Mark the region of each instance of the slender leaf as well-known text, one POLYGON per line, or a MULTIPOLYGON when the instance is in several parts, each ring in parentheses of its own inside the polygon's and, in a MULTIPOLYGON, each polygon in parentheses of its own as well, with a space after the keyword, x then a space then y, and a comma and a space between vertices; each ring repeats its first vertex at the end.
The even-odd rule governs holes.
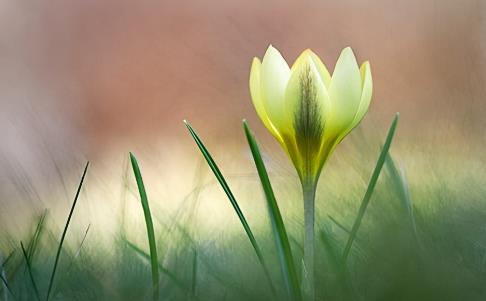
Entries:
POLYGON ((159 296, 159 283, 158 262, 156 244, 153 223, 150 210, 149 203, 145 188, 139 166, 136 157, 130 152, 130 158, 132 166, 133 171, 136 179, 137 185, 139 191, 145 219, 148 239, 150 251, 150 257, 152 273, 153 291, 153 300, 157 300, 159 296))
POLYGON ((0 266, 0 268, 4 268, 12 259, 15 253, 15 250, 11 251, 9 255, 5 258, 0 266))
POLYGON ((288 237, 278 205, 263 161, 256 141, 249 128, 245 120, 243 121, 244 129, 260 179, 267 202, 268 211, 271 222, 275 240, 279 256, 281 269, 286 285, 291 300, 302 300, 299 284, 288 237))
MULTIPOLYGON (((159 263, 157 263, 157 268, 164 274, 180 289, 185 292, 190 292, 190 288, 187 287, 182 281, 178 279, 176 275, 172 272, 159 263)), ((151 256, 134 244, 124 238, 122 238, 122 239, 130 249, 131 249, 136 253, 147 260, 151 261, 151 256)))
POLYGON ((404 171, 398 168, 390 154, 388 152, 386 160, 385 165, 389 173, 396 191, 401 201, 403 206, 407 212, 408 217, 413 234, 416 241, 420 245, 414 213, 412 200, 410 196, 407 180, 404 171))
POLYGON ((216 164, 212 157, 197 134, 188 122, 185 119, 184 122, 190 133, 207 162, 217 179, 226 194, 236 213, 252 245, 258 259, 261 265, 268 280, 272 293, 275 297, 277 296, 275 288, 271 279, 269 271, 264 259, 260 248, 256 241, 256 240, 246 219, 237 202, 223 175, 216 164))
POLYGON ((330 215, 328 215, 329 219, 340 228, 340 229, 349 234, 351 231, 345 226, 338 221, 333 217, 330 215))
POLYGON ((33 275, 31 264, 28 258, 28 254, 27 253, 22 242, 21 243, 21 247, 23 254, 24 258, 26 262, 28 273, 37 299, 39 301, 41 300, 37 285, 33 275))
POLYGON ((47 209, 45 209, 43 213, 40 215, 34 234, 27 247, 27 253, 29 260, 32 264, 33 258, 37 250, 38 245, 44 228, 45 219, 47 215, 47 209))
POLYGON ((49 283, 46 299, 48 301, 50 297, 58 264, 62 248, 67 232, 72 216, 80 194, 83 184, 89 165, 89 160, 85 166, 80 182, 78 186, 74 200, 67 219, 61 238, 57 251, 54 264, 49 283))
POLYGON ((397 125, 399 117, 399 113, 397 113, 391 125, 389 130, 384 144, 373 172, 368 185, 367 189, 363 198, 356 218, 343 253, 343 262, 346 263, 348 257, 353 243, 355 239, 363 218, 375 187, 385 161, 388 152, 392 142, 397 125))

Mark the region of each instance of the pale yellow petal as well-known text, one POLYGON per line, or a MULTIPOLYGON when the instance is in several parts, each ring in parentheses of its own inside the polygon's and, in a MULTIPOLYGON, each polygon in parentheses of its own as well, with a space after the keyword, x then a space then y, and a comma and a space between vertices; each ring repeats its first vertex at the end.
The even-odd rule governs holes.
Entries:
POLYGON ((263 99, 261 93, 261 63, 259 59, 255 57, 253 60, 250 72, 249 82, 251 98, 257 113, 267 129, 279 140, 281 139, 278 133, 273 125, 269 119, 264 106, 263 99))
POLYGON ((252 66, 251 66, 249 82, 251 98, 258 115, 262 121, 269 131, 273 134, 275 130, 269 119, 264 107, 263 100, 261 92, 261 63, 259 59, 255 57, 252 62, 252 66))
POLYGON ((362 92, 359 107, 353 122, 351 128, 354 128, 362 119, 368 110, 372 96, 373 85, 371 72, 370 65, 368 61, 367 61, 362 64, 360 70, 362 81, 362 92))
POLYGON ((327 88, 329 87, 331 80, 331 76, 325 65, 321 60, 314 52, 310 51, 310 55, 318 71, 321 78, 321 79, 326 87, 327 88))
POLYGON ((359 68, 355 57, 351 48, 347 47, 342 52, 336 64, 331 80, 329 91, 329 95, 331 102, 331 114, 328 126, 329 129, 333 131, 332 135, 345 131, 351 125, 358 110, 361 98, 361 77, 359 68))
POLYGON ((261 68, 261 94, 265 110, 271 122, 279 133, 280 129, 285 126, 285 118, 284 95, 288 80, 290 76, 290 69, 279 51, 272 46, 269 46, 262 61, 261 68))
POLYGON ((331 80, 331 76, 325 65, 321 60, 312 50, 308 49, 307 49, 301 53, 294 63, 291 69, 292 70, 298 67, 298 65, 302 63, 306 58, 310 58, 313 62, 320 76, 320 78, 326 87, 327 88, 328 88, 331 80))

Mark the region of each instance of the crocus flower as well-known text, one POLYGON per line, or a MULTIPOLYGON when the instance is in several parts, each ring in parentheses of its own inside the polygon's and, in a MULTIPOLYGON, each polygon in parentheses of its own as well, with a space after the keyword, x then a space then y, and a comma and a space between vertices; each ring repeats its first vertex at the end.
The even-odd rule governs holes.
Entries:
POLYGON ((332 76, 316 54, 309 50, 305 50, 290 68, 278 50, 270 45, 261 61, 257 58, 253 59, 250 75, 250 93, 257 113, 264 124, 285 150, 296 168, 302 185, 304 205, 304 227, 303 289, 306 300, 314 300, 314 229, 316 185, 323 166, 335 148, 350 131, 357 126, 367 112, 372 94, 372 80, 369 62, 365 62, 359 67, 352 50, 348 47, 342 50, 332 76))
POLYGON ((280 53, 276 48, 269 46, 261 62, 257 57, 253 59, 250 75, 250 87, 251 97, 258 115, 266 127, 286 151, 296 168, 302 183, 310 183, 315 185, 324 164, 339 142, 354 128, 358 125, 367 111, 370 103, 372 92, 372 79, 369 62, 364 62, 360 68, 350 47, 343 49, 338 59, 332 76, 317 55, 309 49, 304 51, 290 68, 280 53))

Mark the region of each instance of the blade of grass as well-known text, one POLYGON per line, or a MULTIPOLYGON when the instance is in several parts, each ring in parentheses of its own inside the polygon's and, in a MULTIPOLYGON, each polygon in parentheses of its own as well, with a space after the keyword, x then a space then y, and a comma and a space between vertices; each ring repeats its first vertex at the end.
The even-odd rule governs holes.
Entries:
POLYGON ((328 218, 342 230, 348 234, 351 232, 347 227, 342 224, 333 217, 330 215, 328 215, 328 218))
POLYGON ((53 268, 49 282, 48 290, 47 292, 46 301, 50 298, 56 272, 59 261, 62 248, 67 232, 72 216, 80 194, 89 165, 89 160, 85 166, 80 182, 78 186, 74 200, 67 219, 58 247, 53 268))
POLYGON ((415 239, 420 246, 420 241, 419 241, 416 223, 413 210, 413 204, 409 192, 407 180, 404 172, 397 167, 393 159, 388 152, 385 165, 389 173, 394 185, 398 195, 405 209, 406 209, 411 228, 415 239))
MULTIPOLYGON (((76 260, 80 254, 90 229, 91 224, 88 224, 87 228, 79 245, 76 252, 71 255, 70 253, 71 258, 69 266, 65 269, 64 275, 69 275, 76 266, 76 260)), ((56 287, 54 291, 54 295, 63 288, 63 281, 61 280, 56 287)))
POLYGON ((210 154, 197 134, 188 122, 185 119, 184 122, 190 133, 207 162, 217 179, 226 194, 236 213, 247 235, 249 240, 252 245, 258 259, 263 269, 270 286, 270 288, 274 297, 277 297, 276 290, 271 279, 269 271, 264 259, 260 248, 256 241, 256 240, 246 219, 237 202, 222 173, 221 172, 210 154))
POLYGON ((269 216, 271 221, 273 231, 279 256, 281 269, 289 295, 291 300, 302 300, 299 284, 288 237, 278 205, 276 201, 272 187, 256 141, 250 130, 246 121, 243 121, 244 129, 260 179, 267 202, 269 216))
POLYGON ((3 269, 10 261, 13 257, 15 253, 15 250, 13 250, 5 259, 0 266, 3 269))
POLYGON ((363 218, 375 187, 383 166, 388 152, 392 142, 397 125, 399 117, 399 113, 397 113, 389 129, 386 139, 371 177, 366 191, 361 203, 358 213, 352 228, 342 256, 343 258, 343 263, 345 264, 349 255, 352 245, 355 239, 363 218))
POLYGON ((130 152, 130 158, 132 166, 133 171, 136 179, 137 185, 140 195, 141 202, 144 214, 147 231, 150 253, 150 258, 152 274, 153 290, 153 300, 157 300, 159 296, 159 283, 158 262, 156 245, 154 229, 148 199, 142 177, 138 163, 136 157, 130 152))
POLYGON ((33 258, 37 249, 38 244, 40 240, 40 238, 44 228, 45 219, 48 212, 46 208, 43 213, 40 215, 39 220, 37 224, 36 229, 34 232, 34 234, 27 247, 27 254, 30 262, 33 262, 33 258))
POLYGON ((35 294, 38 301, 40 301, 40 295, 38 290, 37 285, 34 278, 31 265, 29 261, 27 253, 22 242, 20 243, 23 254, 24 258, 26 262, 28 272, 32 285, 34 289, 35 294))
MULTIPOLYGON (((157 263, 157 269, 161 271, 164 274, 180 289, 185 292, 191 292, 190 288, 186 287, 183 282, 178 279, 176 275, 159 263, 157 263)), ((150 262, 152 257, 140 248, 131 242, 124 238, 122 238, 122 239, 130 249, 131 249, 136 253, 150 262)))

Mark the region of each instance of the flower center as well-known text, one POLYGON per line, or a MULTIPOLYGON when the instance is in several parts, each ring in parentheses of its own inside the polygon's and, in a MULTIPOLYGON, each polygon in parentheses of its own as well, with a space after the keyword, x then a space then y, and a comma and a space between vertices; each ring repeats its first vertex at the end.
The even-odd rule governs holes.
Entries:
POLYGON ((313 165, 317 163, 315 160, 319 152, 321 144, 324 128, 324 123, 322 119, 322 114, 321 103, 318 101, 316 87, 313 81, 316 80, 312 77, 310 67, 308 64, 302 71, 300 75, 300 98, 298 102, 299 106, 295 112, 294 121, 294 127, 297 146, 302 157, 306 176, 312 176, 313 170, 317 167, 313 165))

